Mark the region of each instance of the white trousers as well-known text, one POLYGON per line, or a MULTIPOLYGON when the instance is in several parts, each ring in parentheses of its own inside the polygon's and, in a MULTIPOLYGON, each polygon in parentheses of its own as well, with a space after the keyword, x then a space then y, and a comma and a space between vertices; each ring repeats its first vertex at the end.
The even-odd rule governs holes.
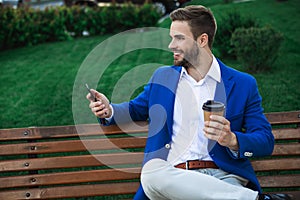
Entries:
POLYGON ((154 159, 147 162, 142 169, 141 177, 141 181, 145 194, 152 200, 223 200, 257 200, 258 192, 242 186, 242 180, 240 184, 234 182, 238 179, 228 177, 228 182, 221 177, 216 177, 202 173, 196 170, 184 170, 173 167, 169 162, 159 159, 154 159))

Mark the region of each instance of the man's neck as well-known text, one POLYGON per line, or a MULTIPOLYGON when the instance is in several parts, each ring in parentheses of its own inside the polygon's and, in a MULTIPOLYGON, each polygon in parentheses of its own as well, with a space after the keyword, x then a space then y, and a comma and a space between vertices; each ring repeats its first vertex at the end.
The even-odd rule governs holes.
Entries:
POLYGON ((191 66, 186 69, 189 75, 195 79, 198 82, 204 78, 208 72, 211 66, 213 61, 213 57, 211 53, 205 52, 204 55, 206 56, 200 56, 204 54, 202 54, 200 55, 199 62, 195 65, 191 66))

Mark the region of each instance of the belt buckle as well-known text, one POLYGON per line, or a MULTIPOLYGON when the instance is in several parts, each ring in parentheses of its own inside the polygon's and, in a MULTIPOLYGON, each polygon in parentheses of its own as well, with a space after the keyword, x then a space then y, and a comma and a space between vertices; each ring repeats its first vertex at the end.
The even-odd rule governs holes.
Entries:
POLYGON ((185 166, 186 170, 189 170, 189 160, 188 160, 185 162, 185 166))

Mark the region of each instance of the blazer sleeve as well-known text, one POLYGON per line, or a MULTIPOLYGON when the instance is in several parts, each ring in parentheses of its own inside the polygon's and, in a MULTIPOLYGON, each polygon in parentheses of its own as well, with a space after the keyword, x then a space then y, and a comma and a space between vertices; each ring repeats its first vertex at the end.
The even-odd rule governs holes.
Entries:
POLYGON ((250 76, 247 82, 248 87, 244 87, 248 90, 248 96, 247 96, 243 115, 241 116, 243 121, 243 128, 242 126, 243 131, 234 131, 235 135, 236 134, 239 145, 239 158, 244 158, 266 156, 272 153, 274 146, 274 137, 271 130, 271 126, 264 115, 263 110, 261 105, 262 99, 259 93, 258 88, 256 82, 254 78, 250 76))

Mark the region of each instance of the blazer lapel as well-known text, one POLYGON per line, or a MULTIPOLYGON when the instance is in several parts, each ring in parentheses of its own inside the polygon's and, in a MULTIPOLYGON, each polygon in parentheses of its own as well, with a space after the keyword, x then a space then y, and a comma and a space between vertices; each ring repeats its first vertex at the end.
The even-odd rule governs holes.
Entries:
POLYGON ((221 62, 221 61, 217 59, 218 62, 220 67, 221 73, 221 82, 217 84, 214 100, 224 103, 225 107, 227 104, 227 100, 230 95, 231 92, 234 84, 234 82, 232 79, 232 75, 228 69, 228 67, 221 62))
POLYGON ((171 72, 166 75, 168 81, 167 88, 171 90, 173 95, 169 98, 165 100, 168 101, 166 106, 167 114, 167 122, 168 132, 171 139, 171 137, 172 133, 174 108, 176 91, 178 86, 178 82, 179 80, 182 67, 178 66, 172 66, 171 70, 169 71, 171 72))
MULTIPOLYGON (((226 116, 227 102, 227 100, 233 87, 234 83, 231 79, 232 77, 231 73, 229 72, 227 68, 221 61, 217 59, 218 62, 220 67, 221 73, 221 82, 218 82, 216 88, 214 99, 216 101, 222 102, 225 106, 224 116, 226 116)), ((209 153, 212 150, 216 143, 216 141, 212 140, 211 141, 209 138, 207 148, 209 153)))

